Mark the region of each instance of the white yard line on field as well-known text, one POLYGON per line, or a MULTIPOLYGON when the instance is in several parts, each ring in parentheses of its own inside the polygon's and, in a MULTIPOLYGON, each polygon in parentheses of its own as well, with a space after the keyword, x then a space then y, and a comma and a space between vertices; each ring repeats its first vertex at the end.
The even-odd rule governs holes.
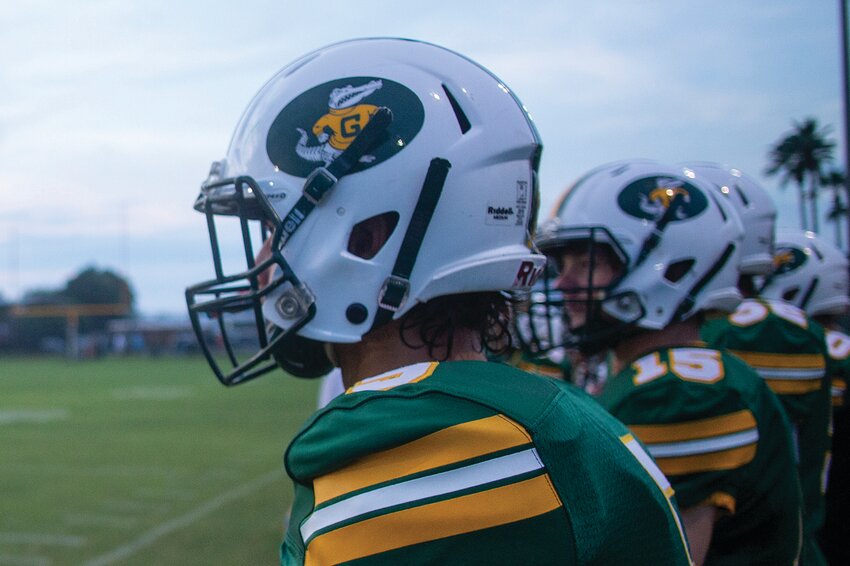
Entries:
POLYGON ((156 401, 185 399, 193 396, 195 392, 193 388, 181 386, 163 386, 159 387, 149 386, 135 386, 137 387, 119 388, 112 391, 113 398, 120 400, 151 400, 156 401))
POLYGON ((90 513, 72 513, 65 516, 64 520, 66 524, 74 526, 92 527, 106 527, 125 530, 134 529, 139 522, 139 518, 112 514, 90 513))
POLYGON ((108 511, 135 513, 145 512, 148 513, 158 513, 163 514, 171 511, 172 505, 168 503, 154 502, 146 500, 130 499, 112 499, 103 501, 102 508, 108 511))
POLYGON ((45 533, 15 532, 0 532, 0 544, 20 544, 71 547, 80 547, 86 545, 86 539, 81 537, 76 536, 45 533))
POLYGON ((70 411, 66 408, 47 408, 45 409, 0 409, 0 425, 4 425, 24 423, 34 423, 38 424, 66 420, 70 417, 70 411))
POLYGON ((0 472, 7 472, 13 474, 65 476, 116 477, 161 477, 172 478, 176 477, 183 478, 191 475, 192 469, 185 467, 148 466, 116 465, 88 466, 79 466, 56 464, 24 464, 0 462, 0 472))
POLYGON ((0 565, 9 566, 50 566, 52 563, 51 558, 42 556, 2 554, 0 554, 0 565))
POLYGON ((192 524, 226 504, 243 498, 281 478, 282 473, 278 468, 273 471, 262 475, 246 483, 241 484, 233 489, 205 502, 181 516, 161 524, 146 532, 130 542, 85 562, 83 566, 106 566, 128 557, 166 535, 192 524))

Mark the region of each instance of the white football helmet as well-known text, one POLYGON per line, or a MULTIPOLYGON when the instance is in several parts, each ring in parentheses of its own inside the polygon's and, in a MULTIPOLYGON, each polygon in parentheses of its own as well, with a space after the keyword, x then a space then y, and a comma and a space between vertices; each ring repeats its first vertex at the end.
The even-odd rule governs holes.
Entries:
POLYGON ((732 203, 744 227, 744 239, 741 247, 740 272, 744 275, 766 275, 772 270, 777 209, 772 199, 765 189, 751 177, 734 168, 711 162, 692 162, 683 164, 700 178, 709 182, 732 203))
POLYGON ((539 248, 556 263, 560 253, 568 246, 587 246, 590 263, 588 282, 567 289, 562 287, 565 302, 572 300, 587 304, 587 317, 584 323, 570 328, 573 342, 590 350, 609 344, 627 328, 658 330, 677 320, 685 320, 700 311, 711 309, 732 312, 742 298, 737 288, 739 252, 743 229, 730 204, 685 169, 647 160, 626 160, 602 166, 581 177, 564 195, 553 218, 542 224, 536 242, 539 248), (605 246, 621 263, 619 275, 605 287, 595 287, 591 282, 594 267, 593 254, 598 245, 605 246))
POLYGON ((839 315, 845 313, 850 303, 848 273, 848 259, 837 246, 809 231, 782 229, 777 232, 775 260, 775 270, 767 279, 761 293, 764 297, 788 301, 807 312, 810 316, 827 315, 839 315))
POLYGON ((542 270, 546 258, 530 249, 537 204, 536 172, 541 150, 540 138, 526 110, 508 87, 487 70, 463 56, 432 44, 393 38, 372 38, 340 42, 315 51, 282 68, 254 97, 237 126, 226 157, 214 164, 194 207, 207 215, 217 277, 186 289, 189 311, 203 348, 220 381, 230 386, 271 370, 276 362, 292 374, 308 377, 321 375, 330 369, 325 343, 356 343, 372 328, 408 312, 413 306, 439 296, 476 292, 529 289, 542 270), (223 337, 232 369, 222 370, 205 338, 199 316, 204 313, 218 320, 240 313, 257 323, 258 350, 244 363, 223 337), (216 218, 236 215, 241 222, 247 266, 229 276, 221 264, 216 218), (356 225, 377 217, 389 218, 389 236, 374 256, 364 257, 350 241, 356 225), (271 239, 269 259, 255 263, 256 245, 249 244, 251 220, 259 220, 271 239))

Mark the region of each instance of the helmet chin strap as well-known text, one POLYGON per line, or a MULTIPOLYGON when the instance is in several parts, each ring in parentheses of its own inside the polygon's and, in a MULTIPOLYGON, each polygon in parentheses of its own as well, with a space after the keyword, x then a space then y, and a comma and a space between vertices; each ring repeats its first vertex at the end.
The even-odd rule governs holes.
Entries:
POLYGON ((434 158, 430 163, 423 186, 406 231, 390 276, 385 281, 378 295, 378 307, 371 330, 389 322, 405 303, 409 292, 410 283, 409 279, 422 243, 443 189, 451 164, 447 159, 434 158))
POLYGON ((635 263, 634 268, 643 263, 652 251, 659 244, 664 231, 668 225, 674 218, 680 202, 684 199, 680 193, 676 193, 663 214, 655 224, 653 230, 644 242, 635 263))
MULTIPOLYGON (((392 111, 386 107, 379 107, 369 121, 348 147, 330 163, 325 166, 314 169, 306 179, 302 191, 302 195, 280 223, 279 240, 275 244, 277 250, 281 249, 315 208, 334 187, 342 177, 353 169, 363 155, 381 142, 393 119, 392 111)), ((328 344, 304 338, 296 334, 282 335, 282 338, 269 349, 278 365, 286 371, 296 376, 310 378, 319 377, 329 372, 337 363, 333 350, 328 344)))
POLYGON ((314 297, 302 290, 296 274, 292 273, 281 254, 281 248, 340 179, 354 169, 362 156, 386 139, 386 132, 393 119, 392 113, 387 107, 379 107, 346 150, 327 165, 314 169, 304 182, 301 196, 281 221, 273 211, 257 183, 248 176, 219 180, 203 187, 203 209, 207 217, 216 275, 214 280, 195 285, 185 291, 192 324, 204 354, 217 377, 225 386, 232 386, 253 379, 279 366, 289 373, 301 377, 318 377, 333 369, 322 343, 303 338, 296 333, 315 313, 314 297), (254 265, 254 255, 250 247, 244 248, 250 271, 232 276, 225 276, 222 270, 213 218, 214 214, 239 214, 244 242, 249 241, 247 220, 259 215, 261 210, 280 223, 272 235, 272 257, 264 265, 254 265), (262 298, 269 290, 285 282, 291 283, 291 292, 306 313, 287 331, 277 327, 270 331, 267 327, 260 308, 262 298), (253 310, 261 349, 249 359, 239 363, 227 338, 222 313, 253 310), (217 314, 232 370, 225 373, 207 345, 198 315, 204 313, 217 314), (258 283, 258 272, 275 263, 288 274, 262 289, 258 283), (219 194, 217 201, 215 190, 234 184, 231 208, 219 194), (248 186, 255 198, 249 209, 243 186, 248 186), (215 295, 215 300, 198 303, 197 296, 215 295), (276 363, 266 363, 272 357, 276 363), (222 294, 236 296, 222 298, 222 294))
POLYGON ((680 321, 685 319, 684 317, 689 314, 691 310, 696 303, 696 298, 702 290, 721 270, 730 258, 736 247, 735 245, 730 243, 718 259, 706 273, 695 284, 691 289, 688 294, 675 311, 671 321, 680 321))
POLYGON ((305 181, 302 191, 302 195, 281 223, 282 230, 279 243, 281 247, 287 242, 311 212, 337 183, 341 177, 350 172, 362 156, 379 142, 392 121, 393 117, 391 110, 385 107, 380 107, 374 113, 367 124, 344 151, 326 166, 318 167, 312 171, 305 181))

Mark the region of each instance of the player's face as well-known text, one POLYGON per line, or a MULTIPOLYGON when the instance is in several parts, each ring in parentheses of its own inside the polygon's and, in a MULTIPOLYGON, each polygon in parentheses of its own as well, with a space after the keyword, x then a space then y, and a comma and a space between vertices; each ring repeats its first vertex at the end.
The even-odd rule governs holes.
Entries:
POLYGON ((608 246, 594 244, 591 246, 573 246, 565 248, 558 254, 552 257, 558 270, 558 274, 555 280, 555 287, 563 293, 564 309, 570 329, 575 329, 584 325, 587 321, 588 308, 592 302, 604 299, 607 287, 622 273, 622 263, 616 255, 608 246))

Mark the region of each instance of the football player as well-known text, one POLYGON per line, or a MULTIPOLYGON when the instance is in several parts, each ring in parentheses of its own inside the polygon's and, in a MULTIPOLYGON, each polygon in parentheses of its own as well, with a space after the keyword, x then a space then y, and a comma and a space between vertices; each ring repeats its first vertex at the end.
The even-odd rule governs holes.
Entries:
POLYGON ((737 358, 699 342, 699 328, 705 311, 732 312, 742 298, 735 284, 743 229, 731 206, 685 170, 641 159, 607 164, 584 175, 564 196, 553 219, 542 225, 536 242, 557 270, 556 285, 563 295, 565 317, 571 333, 585 352, 613 348, 614 370, 597 399, 644 443, 674 487, 695 561, 699 564, 794 564, 800 548, 800 498, 788 423, 779 402, 753 370, 737 358))
POLYGON ((850 537, 850 518, 848 514, 850 500, 847 482, 850 472, 850 422, 847 409, 847 380, 850 375, 850 338, 839 324, 839 318, 847 313, 849 302, 848 293, 848 260, 839 248, 813 233, 794 230, 779 230, 776 237, 775 268, 762 291, 764 297, 777 300, 785 300, 804 310, 825 328, 829 358, 828 373, 831 383, 833 417, 832 452, 831 465, 826 465, 822 488, 826 490, 826 507, 820 539, 828 564, 850 564, 850 547, 846 544, 850 537))
POLYGON ((830 396, 829 383, 826 377, 827 357, 823 328, 798 307, 778 297, 768 299, 759 297, 757 277, 769 276, 774 264, 774 229, 776 209, 766 190, 750 177, 737 170, 711 163, 688 164, 689 169, 712 186, 716 192, 734 207, 741 219, 745 229, 740 266, 739 287, 746 298, 731 315, 709 317, 702 330, 702 338, 712 346, 725 349, 738 356, 755 369, 781 401, 791 422, 797 453, 800 480, 803 491, 803 517, 804 537, 801 564, 826 564, 817 543, 817 534, 823 522, 823 480, 829 444, 829 412, 830 396))
POLYGON ((296 376, 319 377, 339 365, 346 389, 304 425, 286 450, 285 466, 296 487, 292 513, 280 555, 284 564, 378 563, 595 564, 687 564, 690 557, 666 480, 627 430, 581 393, 559 383, 485 360, 484 351, 508 347, 507 293, 531 289, 546 259, 529 248, 536 215, 536 173, 541 147, 537 131, 513 92, 490 72, 465 57, 431 44, 401 39, 374 38, 342 42, 310 53, 282 69, 256 95, 237 126, 226 159, 216 163, 195 205, 208 218, 216 278, 186 289, 189 311, 214 373, 226 385, 241 383, 279 367, 296 376), (255 322, 258 350, 246 358, 229 339, 238 323, 219 322, 224 361, 205 337, 202 314, 218 322, 230 317, 255 322), (235 216, 243 236, 246 269, 229 275, 222 264, 218 225, 235 216), (252 237, 264 242, 258 255, 252 237))

